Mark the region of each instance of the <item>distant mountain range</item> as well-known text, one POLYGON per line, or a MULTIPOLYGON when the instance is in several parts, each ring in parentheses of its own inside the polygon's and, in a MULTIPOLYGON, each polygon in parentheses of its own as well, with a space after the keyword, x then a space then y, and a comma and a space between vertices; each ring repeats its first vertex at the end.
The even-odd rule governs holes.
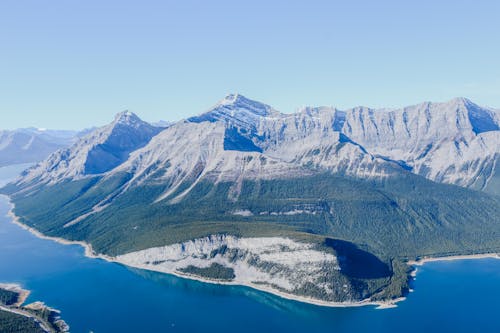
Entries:
POLYGON ((57 131, 32 128, 25 128, 10 131, 6 130, 0 131, 0 167, 15 164, 30 163, 42 161, 51 153, 61 148, 69 146, 76 141, 77 132, 71 131, 57 131))
POLYGON ((440 255, 500 251, 500 111, 479 106, 464 98, 457 98, 445 103, 423 103, 399 109, 374 109, 360 107, 344 110, 328 107, 307 107, 294 114, 283 114, 269 106, 237 94, 230 94, 205 113, 178 122, 153 126, 128 111, 118 114, 113 122, 81 137, 68 147, 57 150, 2 190, 11 195, 22 221, 46 234, 90 243, 97 252, 113 256, 130 265, 155 270, 217 278, 218 274, 235 281, 323 301, 352 301, 384 299, 400 296, 407 288, 405 260, 425 255, 440 255), (307 250, 333 254, 336 259, 311 252, 312 281, 303 282, 307 269, 295 270, 294 264, 308 265, 298 252, 307 250), (324 269, 325 264, 340 260, 339 269, 324 269), (290 244, 279 239, 292 239, 309 245, 290 244), (262 253, 277 253, 273 260, 267 257, 262 253), (164 264, 175 257, 178 265, 164 264), (291 259, 284 264, 283 252, 291 259), (347 291, 336 285, 341 280, 347 291), (276 238, 273 242, 262 241, 270 237, 276 238), (258 244, 248 247, 246 241, 258 244))
MULTIPOLYGON (((68 147, 77 142, 78 139, 96 130, 96 127, 89 128, 80 131, 66 130, 56 130, 31 127, 12 130, 0 130, 0 167, 17 164, 24 164, 40 162, 47 158, 50 154, 62 148, 68 147)), ((162 129, 171 125, 171 122, 163 121, 159 121, 151 125, 162 129)))

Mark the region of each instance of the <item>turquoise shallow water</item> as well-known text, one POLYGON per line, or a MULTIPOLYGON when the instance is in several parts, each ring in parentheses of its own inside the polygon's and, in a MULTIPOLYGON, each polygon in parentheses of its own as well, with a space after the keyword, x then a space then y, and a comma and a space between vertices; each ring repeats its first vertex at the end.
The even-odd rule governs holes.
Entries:
MULTIPOLYGON (((82 248, 75 245, 63 245, 47 240, 39 239, 11 222, 6 215, 9 207, 5 197, 0 197, 0 282, 17 282, 33 292, 27 301, 43 300, 49 305, 61 310, 64 318, 75 333, 86 332, 289 332, 500 332, 500 260, 488 259, 428 263, 420 268, 414 285, 415 291, 395 309, 377 310, 373 307, 345 308, 325 308, 282 299, 278 297, 244 287, 212 285, 183 279, 168 275, 132 269, 121 265, 84 257, 82 248)), ((12 173, 0 168, 0 179, 10 177, 12 173)))

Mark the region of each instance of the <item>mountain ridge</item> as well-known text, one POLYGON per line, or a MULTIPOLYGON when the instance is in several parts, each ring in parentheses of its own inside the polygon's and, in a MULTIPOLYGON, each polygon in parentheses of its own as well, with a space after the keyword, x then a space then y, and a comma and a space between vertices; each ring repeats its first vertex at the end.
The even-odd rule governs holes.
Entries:
MULTIPOLYGON (((170 125, 165 131, 176 132, 182 127, 185 136, 190 130, 197 131, 195 124, 204 122, 223 123, 225 127, 223 146, 212 149, 245 153, 256 152, 267 158, 272 158, 282 162, 313 166, 362 178, 374 174, 383 175, 385 168, 401 168, 435 181, 485 190, 489 180, 495 175, 500 155, 500 132, 498 128, 500 113, 492 109, 485 109, 464 98, 456 98, 444 103, 422 103, 400 109, 374 109, 360 107, 344 110, 328 107, 306 107, 294 114, 280 113, 268 105, 251 100, 239 94, 230 94, 206 112, 170 125), (337 152, 333 158, 328 155, 333 151, 337 152)), ((116 115, 114 120, 107 128, 123 124, 133 127, 146 124, 136 115, 127 110, 116 115)), ((96 174, 109 171, 127 161, 128 157, 115 157, 109 166, 97 167, 91 173, 96 174)), ((148 144, 151 139, 163 130, 149 130, 138 147, 131 147, 130 153, 148 144)), ((40 169, 34 178, 42 173, 40 169)), ((138 161, 128 163, 138 165, 138 161)))

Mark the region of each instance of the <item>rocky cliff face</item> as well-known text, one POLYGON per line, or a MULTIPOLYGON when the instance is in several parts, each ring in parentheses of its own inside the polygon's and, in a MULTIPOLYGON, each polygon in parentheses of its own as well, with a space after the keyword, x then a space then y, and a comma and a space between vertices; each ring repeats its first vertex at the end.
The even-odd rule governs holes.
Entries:
POLYGON ((346 111, 341 131, 347 136, 375 155, 396 161, 401 161, 413 172, 435 181, 483 189, 487 187, 489 178, 493 175, 500 153, 499 112, 491 109, 482 108, 466 99, 458 98, 445 103, 425 103, 396 110, 374 110, 366 108, 357 108, 346 111))
POLYGON ((248 285, 265 290, 283 293, 292 296, 301 296, 318 301, 361 301, 363 297, 363 291, 351 281, 340 273, 341 268, 335 255, 319 250, 315 244, 304 243, 281 237, 268 237, 240 238, 228 235, 218 234, 181 243, 134 252, 119 256, 115 259, 129 266, 167 273, 173 273, 192 276, 207 280, 218 281, 235 284, 248 285))
POLYGON ((94 130, 79 139, 70 147, 56 151, 45 160, 26 172, 21 182, 28 183, 34 181, 44 183, 54 183, 67 179, 76 179, 90 175, 101 174, 110 171, 127 160, 130 153, 146 145, 151 138, 160 132, 162 128, 155 127, 141 120, 133 113, 126 111, 116 115, 114 121, 108 125, 94 130))
MULTIPOLYGON (((133 175, 130 184, 167 183, 171 186, 158 200, 162 200, 184 183, 196 184, 204 178, 213 182, 228 181, 235 183, 233 194, 237 198, 239 185, 246 179, 292 178, 324 172, 362 179, 385 178, 411 172, 435 181, 488 191, 490 180, 496 181, 500 156, 499 111, 481 107, 461 97, 445 103, 424 103, 400 109, 383 109, 377 110, 361 107, 345 110, 326 107, 306 108, 295 114, 282 114, 271 107, 232 93, 205 113, 176 123, 163 130, 141 121, 137 116, 127 112, 118 115, 110 125, 96 130, 81 139, 70 148, 61 150, 27 173, 21 182, 43 181, 53 183, 64 179, 126 171, 133 175)), ((175 200, 182 200, 182 194, 175 200)), ((189 192, 190 186, 183 193, 189 192)))

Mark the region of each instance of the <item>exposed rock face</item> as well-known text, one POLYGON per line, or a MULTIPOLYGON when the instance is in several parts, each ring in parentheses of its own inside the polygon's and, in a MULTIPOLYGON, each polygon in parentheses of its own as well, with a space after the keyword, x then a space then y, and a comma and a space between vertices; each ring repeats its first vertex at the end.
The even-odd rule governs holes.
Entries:
POLYGON ((395 110, 374 110, 366 108, 355 108, 345 113, 345 119, 341 130, 347 136, 375 155, 397 161, 402 161, 415 173, 435 181, 470 187, 485 188, 488 182, 488 178, 492 176, 500 155, 500 147, 499 112, 491 109, 482 108, 466 99, 458 98, 445 103, 426 103, 395 110))
POLYGON ((377 110, 361 107, 341 111, 330 107, 306 108, 295 114, 282 114, 265 104, 250 100, 240 95, 232 93, 204 114, 175 123, 163 130, 144 122, 129 112, 120 113, 110 125, 96 130, 81 139, 70 148, 58 151, 25 175, 21 182, 28 183, 35 180, 54 183, 62 180, 98 174, 112 174, 116 172, 127 172, 132 175, 130 185, 148 183, 170 184, 168 190, 157 199, 162 200, 174 192, 183 184, 191 183, 173 202, 180 200, 201 180, 208 179, 214 182, 227 181, 235 183, 230 196, 237 199, 241 183, 246 179, 296 178, 320 172, 325 172, 363 179, 381 178, 400 175, 409 171, 435 181, 486 190, 499 181, 498 162, 500 158, 500 111, 480 107, 466 99, 458 98, 445 103, 424 103, 400 109, 383 109, 377 110))
POLYGON ((269 289, 293 295, 299 295, 321 300, 329 300, 360 301, 361 295, 340 272, 341 268, 335 256, 315 248, 313 244, 303 243, 280 237, 240 238, 228 235, 214 235, 168 246, 147 249, 118 256, 118 261, 130 266, 162 272, 185 274, 188 267, 208 268, 215 264, 230 269, 234 272, 231 282, 237 284, 265 287, 269 289))
POLYGON ((130 153, 146 145, 152 137, 159 133, 162 128, 155 127, 141 120, 133 113, 126 111, 117 115, 111 124, 94 130, 81 138, 69 148, 61 149, 50 155, 47 159, 28 171, 22 181, 27 182, 34 181, 53 183, 61 180, 103 173, 110 171, 127 160, 130 153))

